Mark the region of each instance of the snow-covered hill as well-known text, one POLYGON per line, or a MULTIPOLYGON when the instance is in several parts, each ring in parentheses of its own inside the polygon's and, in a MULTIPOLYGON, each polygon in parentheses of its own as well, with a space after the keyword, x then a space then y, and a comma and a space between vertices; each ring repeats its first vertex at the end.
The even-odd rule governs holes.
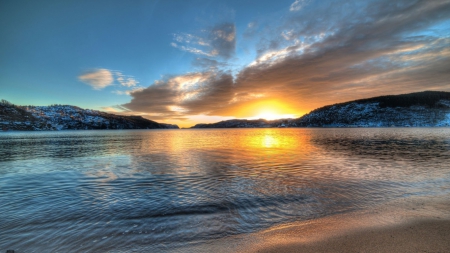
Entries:
POLYGON ((364 127, 388 127, 392 126, 405 127, 423 127, 450 126, 450 93, 446 92, 439 92, 425 91, 427 92, 414 93, 402 95, 377 97, 368 99, 353 101, 319 108, 300 118, 295 121, 296 126, 321 127, 349 127, 353 126, 364 127))
POLYGON ((0 104, 0 127, 5 130, 77 130, 100 129, 133 129, 176 128, 179 126, 159 123, 137 116, 124 116, 116 115, 94 110, 84 109, 75 106, 65 105, 39 106, 17 106, 3 100, 0 104))

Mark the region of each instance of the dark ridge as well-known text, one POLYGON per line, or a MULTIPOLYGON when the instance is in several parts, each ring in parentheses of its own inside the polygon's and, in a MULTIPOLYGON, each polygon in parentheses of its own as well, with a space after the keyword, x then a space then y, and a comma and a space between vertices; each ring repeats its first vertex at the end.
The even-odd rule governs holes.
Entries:
POLYGON ((66 105, 59 105, 55 104, 50 106, 17 106, 5 100, 0 100, 0 130, 6 131, 9 130, 22 130, 26 131, 39 130, 83 130, 106 129, 168 129, 179 128, 177 125, 165 124, 146 119, 141 116, 126 116, 118 115, 92 110, 80 108, 76 106, 66 105))
POLYGON ((325 110, 330 108, 334 106, 344 106, 351 103, 358 103, 362 104, 371 103, 379 103, 380 108, 394 107, 408 107, 416 105, 421 106, 426 106, 430 108, 440 108, 443 106, 438 103, 441 99, 450 100, 450 92, 436 91, 422 91, 424 92, 419 92, 407 94, 393 95, 389 95, 369 98, 356 100, 347 102, 339 103, 318 108, 310 112, 311 113, 318 111, 325 110))

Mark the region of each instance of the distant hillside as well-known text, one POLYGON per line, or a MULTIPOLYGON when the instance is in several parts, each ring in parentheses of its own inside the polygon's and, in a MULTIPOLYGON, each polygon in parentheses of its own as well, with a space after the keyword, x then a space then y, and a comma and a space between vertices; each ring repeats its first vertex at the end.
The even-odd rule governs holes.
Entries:
POLYGON ((375 97, 331 105, 316 109, 305 115, 296 119, 286 119, 270 121, 262 120, 231 120, 210 124, 197 124, 192 128, 219 128, 242 127, 391 127, 391 126, 404 127, 450 126, 450 92, 425 91, 416 93, 375 97))
POLYGON ((420 127, 431 126, 450 126, 450 92, 444 92, 426 91, 417 93, 376 97, 326 106, 313 111, 296 120, 294 124, 298 126, 315 127, 344 127, 348 126, 371 127, 410 126, 420 127))
POLYGON ((78 130, 101 129, 156 129, 179 128, 175 125, 159 123, 144 118, 140 116, 126 116, 116 115, 94 110, 84 109, 75 106, 65 105, 39 106, 18 106, 8 102, 3 99, 0 103, 0 128, 4 130, 78 130))
POLYGON ((252 120, 242 119, 234 119, 230 120, 222 121, 216 123, 206 124, 198 124, 192 127, 193 128, 257 128, 278 127, 286 127, 292 123, 293 119, 268 120, 262 119, 252 120))

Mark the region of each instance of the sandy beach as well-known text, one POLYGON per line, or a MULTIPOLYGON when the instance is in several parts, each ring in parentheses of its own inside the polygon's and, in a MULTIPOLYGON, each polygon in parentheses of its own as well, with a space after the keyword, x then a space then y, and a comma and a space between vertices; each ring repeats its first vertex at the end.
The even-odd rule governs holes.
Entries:
POLYGON ((344 234, 326 239, 312 242, 298 242, 294 241, 288 242, 270 242, 274 239, 269 239, 267 244, 263 248, 258 247, 248 250, 254 252, 302 252, 306 253, 311 252, 450 252, 450 220, 443 220, 432 219, 428 220, 422 220, 385 228, 367 229, 344 234))
POLYGON ((446 196, 424 197, 412 197, 389 202, 369 210, 359 211, 331 216, 313 220, 277 226, 257 233, 230 237, 186 248, 175 250, 177 252, 232 252, 366 252, 450 252, 450 197, 446 196))
POLYGON ((302 224, 293 224, 289 226, 270 229, 256 235, 261 243, 253 244, 246 249, 250 252, 450 252, 450 203, 444 195, 437 197, 416 197, 398 200, 381 205, 371 210, 340 215, 320 219, 302 224))

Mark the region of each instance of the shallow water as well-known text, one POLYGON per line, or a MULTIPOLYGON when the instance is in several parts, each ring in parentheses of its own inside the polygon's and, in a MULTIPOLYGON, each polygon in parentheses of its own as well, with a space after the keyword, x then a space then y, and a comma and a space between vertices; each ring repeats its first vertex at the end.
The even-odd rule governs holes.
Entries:
POLYGON ((363 129, 350 128, 346 129, 217 129, 118 131, 6 132, 0 134, 0 250, 13 249, 19 252, 123 252, 155 249, 161 250, 208 242, 213 239, 238 234, 255 232, 277 224, 318 218, 334 214, 369 208, 386 201, 411 196, 423 196, 450 193, 450 128, 383 128, 363 129))

